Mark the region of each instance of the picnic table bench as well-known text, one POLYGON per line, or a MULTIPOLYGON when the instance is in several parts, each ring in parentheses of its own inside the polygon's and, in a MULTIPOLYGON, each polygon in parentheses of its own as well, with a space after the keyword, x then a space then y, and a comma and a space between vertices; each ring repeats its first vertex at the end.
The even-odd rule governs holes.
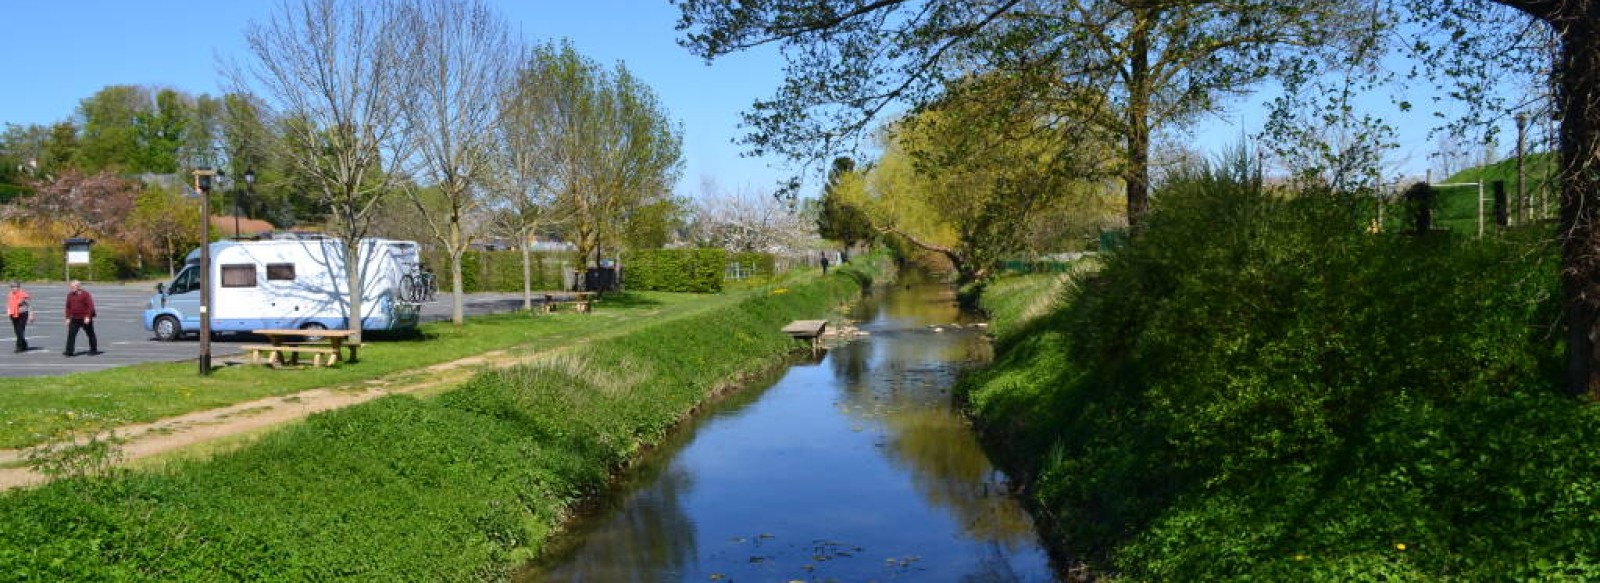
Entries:
POLYGON ((347 341, 355 332, 348 330, 268 329, 251 331, 253 333, 267 338, 270 344, 249 344, 240 346, 242 350, 250 352, 252 363, 261 363, 264 356, 267 364, 275 366, 287 364, 298 365, 301 353, 311 355, 313 366, 333 365, 341 361, 342 349, 349 348, 349 362, 356 362, 359 343, 347 341), (305 340, 291 341, 290 338, 302 338, 305 340))
POLYGON ((558 299, 555 294, 544 294, 543 311, 547 313, 552 313, 557 311, 558 306, 565 304, 571 304, 577 313, 590 313, 593 302, 598 301, 596 292, 574 292, 565 299, 558 299))

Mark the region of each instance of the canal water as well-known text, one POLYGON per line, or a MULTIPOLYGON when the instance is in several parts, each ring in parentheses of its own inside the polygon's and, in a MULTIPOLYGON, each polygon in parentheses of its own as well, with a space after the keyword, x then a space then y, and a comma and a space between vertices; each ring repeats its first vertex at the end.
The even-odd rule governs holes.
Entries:
POLYGON ((517 575, 521 581, 651 582, 666 581, 1051 581, 1056 578, 1029 516, 1007 492, 1006 477, 990 464, 970 428, 952 408, 950 391, 961 368, 986 361, 990 351, 979 326, 958 314, 950 289, 939 284, 902 282, 863 300, 853 315, 863 333, 853 341, 832 346, 819 361, 799 363, 722 401, 635 467, 614 492, 536 564, 517 575))

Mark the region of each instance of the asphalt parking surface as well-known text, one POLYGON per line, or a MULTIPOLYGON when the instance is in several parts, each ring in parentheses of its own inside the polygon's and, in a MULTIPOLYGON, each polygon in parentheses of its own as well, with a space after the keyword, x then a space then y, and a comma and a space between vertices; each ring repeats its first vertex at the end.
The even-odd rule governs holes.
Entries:
MULTIPOLYGON (((93 295, 98 315, 94 322, 101 354, 90 356, 86 336, 80 331, 75 347, 78 354, 71 358, 63 356, 67 330, 64 315, 66 284, 23 284, 31 296, 37 320, 26 329, 30 351, 23 353, 14 353, 15 336, 8 320, 0 328, 0 377, 49 376, 104 369, 146 362, 198 361, 199 342, 194 336, 173 342, 159 342, 143 328, 142 314, 154 292, 154 282, 131 284, 84 282, 83 287, 93 295)), ((468 316, 514 311, 522 307, 521 293, 483 293, 466 295, 464 310, 468 316)), ((241 355, 238 345, 261 342, 260 338, 247 335, 217 335, 210 344, 214 365, 241 355)), ((449 320, 452 294, 440 292, 437 301, 423 305, 422 317, 423 322, 449 320)), ((9 292, 9 283, 0 290, 9 292)))

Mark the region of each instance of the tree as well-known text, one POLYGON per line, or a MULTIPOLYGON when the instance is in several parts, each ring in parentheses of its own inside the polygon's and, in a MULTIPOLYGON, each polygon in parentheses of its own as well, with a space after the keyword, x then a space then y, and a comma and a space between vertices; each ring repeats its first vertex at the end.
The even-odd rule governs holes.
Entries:
POLYGON ((137 246, 142 257, 147 252, 165 259, 170 276, 176 274, 176 261, 188 250, 198 245, 199 219, 198 205, 191 199, 184 198, 181 193, 163 188, 146 186, 136 199, 126 224, 129 239, 137 246))
POLYGON ((601 261, 603 247, 620 243, 622 224, 632 212, 665 196, 682 168, 682 129, 670 119, 654 93, 619 63, 609 71, 577 53, 568 42, 534 47, 521 84, 549 84, 545 98, 551 100, 549 123, 544 128, 553 134, 551 190, 555 193, 581 258, 601 261))
POLYGON ((775 153, 797 161, 821 160, 856 143, 880 112, 906 104, 919 109, 937 100, 953 80, 974 72, 1003 74, 1026 82, 1031 101, 1066 103, 1075 109, 1085 87, 1101 89, 1104 97, 1084 118, 1121 137, 1129 222, 1136 222, 1147 207, 1151 134, 1164 126, 1179 126, 1216 107, 1221 99, 1256 83, 1274 72, 1274 62, 1302 47, 1331 47, 1366 23, 1347 3, 1326 1, 1287 3, 1271 0, 1071 0, 1056 2, 933 0, 883 0, 867 3, 845 0, 675 0, 681 9, 681 44, 708 60, 763 45, 778 45, 788 59, 787 77, 774 99, 756 102, 744 118, 752 130, 744 139, 755 154, 775 153))
POLYGON ((34 224, 46 230, 52 230, 64 237, 93 236, 103 238, 119 238, 125 231, 127 218, 134 207, 134 202, 139 192, 137 185, 121 178, 111 171, 88 174, 69 168, 56 177, 36 180, 32 185, 33 195, 16 199, 7 210, 8 218, 34 224))
POLYGON ((433 213, 411 189, 418 212, 450 260, 450 279, 453 292, 452 321, 456 326, 464 325, 464 283, 461 259, 475 235, 463 220, 482 209, 485 201, 486 178, 497 161, 494 126, 499 121, 497 109, 504 84, 509 82, 515 51, 504 20, 480 0, 413 0, 402 5, 402 22, 412 40, 405 63, 405 86, 410 91, 401 102, 400 110, 416 156, 412 163, 418 177, 424 178, 444 196, 444 213, 433 213))
MULTIPOLYGON (((1571 392, 1600 401, 1600 344, 1595 341, 1600 328, 1600 240, 1600 175, 1593 166, 1600 157, 1600 3, 1595 0, 1494 0, 1546 25, 1559 45, 1553 82, 1557 85, 1557 110, 1560 117, 1560 205, 1558 233, 1561 240, 1563 300, 1567 330, 1568 382, 1571 392)), ((1415 9, 1439 19, 1446 28, 1496 18, 1482 3, 1448 3, 1443 7, 1421 5, 1415 9)), ((1499 54, 1508 58, 1526 54, 1509 51, 1499 54)))
POLYGON ((729 193, 723 191, 709 178, 704 182, 692 223, 693 238, 701 247, 718 247, 737 252, 795 253, 815 248, 816 238, 814 223, 791 209, 784 197, 747 190, 729 193))
POLYGON ((105 169, 122 170, 137 170, 137 163, 141 156, 139 120, 148 120, 152 114, 152 101, 148 91, 142 87, 127 85, 116 85, 106 87, 80 102, 79 115, 82 120, 82 169, 92 172, 105 169))
MULTIPOLYGON (((1083 206, 1093 209, 1092 198, 1101 191, 1102 177, 1114 174, 1112 138, 1096 131, 1096 125, 1072 121, 1087 119, 1059 104, 1012 100, 1015 80, 1004 76, 981 76, 963 80, 936 106, 891 125, 887 132, 886 154, 875 172, 876 209, 869 216, 877 229, 900 237, 915 246, 944 256, 954 268, 958 285, 983 281, 999 258, 1022 251, 1033 238, 1027 227, 1038 225, 1033 221, 1049 209, 1083 206)), ((1098 98, 1088 91, 1079 102, 1088 108, 1098 98)))
POLYGON ((539 230, 555 220, 555 191, 559 183, 556 176, 559 136, 556 130, 561 112, 555 84, 546 81, 554 76, 556 63, 551 55, 533 51, 524 54, 503 94, 498 109, 501 118, 494 128, 501 148, 498 152, 502 167, 490 185, 495 207, 490 224, 494 230, 518 242, 523 274, 523 309, 532 311, 532 254, 528 243, 539 230))
POLYGON ((823 189, 817 220, 817 231, 822 238, 840 242, 847 249, 872 238, 874 234, 870 221, 859 205, 846 192, 853 186, 859 188, 860 182, 855 166, 855 161, 848 157, 836 157, 833 162, 827 181, 823 189))
MULTIPOLYGON (((409 158, 398 103, 405 97, 401 40, 405 34, 391 4, 358 2, 353 0, 302 0, 286 2, 266 22, 252 22, 244 35, 252 66, 229 71, 236 93, 251 93, 261 98, 263 110, 280 123, 273 153, 296 175, 316 189, 331 212, 333 228, 343 241, 346 257, 355 266, 361 239, 367 235, 373 205, 397 186, 399 161, 409 158)), ((360 339, 360 295, 365 276, 360 269, 349 269, 349 326, 357 343, 360 339)))

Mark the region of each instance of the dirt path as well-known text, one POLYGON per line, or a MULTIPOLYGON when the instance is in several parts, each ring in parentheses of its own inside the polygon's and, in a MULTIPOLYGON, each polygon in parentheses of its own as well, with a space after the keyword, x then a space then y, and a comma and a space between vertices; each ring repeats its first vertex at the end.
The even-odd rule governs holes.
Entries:
MULTIPOLYGON (((504 351, 496 351, 418 369, 400 371, 356 385, 314 389, 292 394, 264 398, 215 409, 195 412, 147 423, 128 425, 114 429, 124 463, 176 451, 216 439, 247 434, 304 418, 312 414, 361 403, 386 395, 417 392, 425 389, 459 384, 484 369, 502 367, 539 360, 566 349, 552 349, 528 354, 511 355, 504 351)), ((47 477, 27 467, 12 467, 28 457, 28 449, 0 450, 0 481, 0 490, 42 484, 47 477)))

